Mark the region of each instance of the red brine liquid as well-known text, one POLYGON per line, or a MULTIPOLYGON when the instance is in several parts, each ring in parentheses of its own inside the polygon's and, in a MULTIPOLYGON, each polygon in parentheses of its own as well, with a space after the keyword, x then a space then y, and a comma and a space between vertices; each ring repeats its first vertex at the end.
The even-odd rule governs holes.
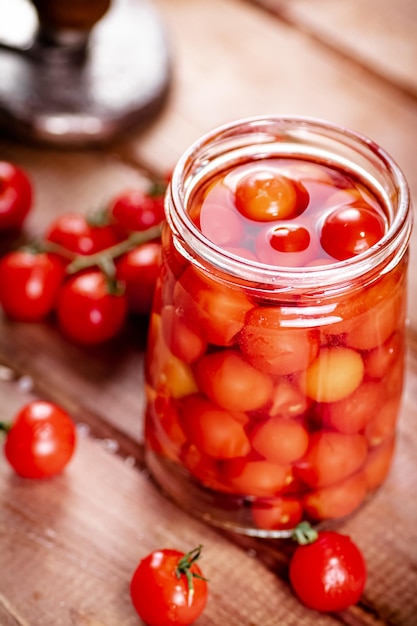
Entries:
MULTIPOLYGON (((163 266, 151 319, 146 371, 148 405, 146 427, 148 463, 156 478, 179 503, 213 523, 254 534, 286 532, 302 520, 318 523, 341 519, 356 510, 387 477, 392 457, 403 382, 406 255, 395 267, 370 279, 359 278, 339 291, 318 293, 296 289, 273 293, 249 288, 245 280, 230 282, 221 270, 208 271, 179 253, 168 227, 163 234, 163 266)), ((214 248, 247 265, 263 265, 287 271, 341 265, 377 245, 387 231, 390 222, 380 201, 359 179, 344 171, 314 161, 273 157, 236 165, 197 187, 189 202, 189 217, 214 248)))

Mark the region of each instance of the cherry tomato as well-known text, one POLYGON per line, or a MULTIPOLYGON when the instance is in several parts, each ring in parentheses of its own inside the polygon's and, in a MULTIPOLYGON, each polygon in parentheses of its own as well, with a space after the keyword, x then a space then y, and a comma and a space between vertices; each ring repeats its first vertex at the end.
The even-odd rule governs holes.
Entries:
POLYGON ((357 389, 362 381, 364 373, 364 363, 360 354, 353 350, 343 347, 323 348, 317 357, 307 369, 305 383, 307 396, 319 402, 334 402, 342 399, 346 397, 357 389))
POLYGON ((293 182, 289 179, 279 173, 275 173, 269 170, 260 170, 258 169, 243 176, 238 182, 235 193, 235 201, 238 211, 244 216, 250 219, 258 221, 271 221, 293 217, 297 211, 297 191, 293 182))
POLYGON ((76 275, 64 283, 58 295, 57 310, 58 322, 61 329, 74 342, 86 345, 100 344, 116 336, 123 327, 127 312, 127 300, 125 294, 112 293, 105 275, 100 270, 94 270, 76 275))
POLYGON ((163 188, 159 189, 155 187, 155 190, 146 191, 139 189, 126 190, 111 201, 109 212, 117 226, 126 231, 142 231, 159 224, 163 222, 165 218, 164 207, 164 197, 163 188))
POLYGON ((364 590, 367 576, 365 560, 360 550, 348 536, 334 532, 329 531, 319 533, 317 540, 307 545, 298 545, 290 561, 289 575, 292 587, 298 598, 309 608, 324 612, 332 612, 341 611, 358 602, 364 590))
POLYGON ((312 519, 320 521, 326 520, 339 519, 349 515, 359 507, 365 499, 367 492, 367 484, 364 472, 360 471, 355 474, 345 479, 328 486, 319 488, 308 493, 303 500, 303 505, 305 513, 312 519))
POLYGON ((308 430, 297 421, 279 417, 273 417, 256 425, 250 434, 250 438, 252 446, 257 452, 269 461, 284 465, 300 459, 304 455, 307 450, 309 442, 308 430))
POLYGON ((201 546, 185 554, 179 551, 165 548, 152 552, 140 562, 131 579, 130 592, 132 602, 140 618, 149 626, 187 626, 193 623, 201 614, 206 606, 208 594, 208 586, 200 568, 196 562, 201 553, 201 546))
POLYGON ((279 495, 292 479, 290 467, 270 462, 266 460, 261 460, 255 461, 237 458, 225 462, 224 471, 224 476, 230 486, 234 489, 236 493, 263 498, 270 498, 279 495))
POLYGON ((341 261, 352 257, 364 252, 380 240, 384 234, 385 230, 385 222, 381 215, 374 210, 370 205, 358 204, 356 206, 348 205, 336 209, 325 218, 321 233, 321 244, 326 253, 335 259, 341 261))
POLYGON ((161 253, 161 244, 156 242, 148 242, 137 247, 124 254, 116 263, 116 275, 118 280, 124 283, 129 309, 133 313, 141 315, 149 314, 151 310, 156 283, 159 274, 161 253))
POLYGON ((278 307, 257 307, 248 312, 245 318, 245 323, 239 335, 239 344, 243 353, 254 366, 267 373, 275 375, 289 375, 306 369, 317 354, 319 346, 318 338, 314 331, 307 329, 285 326, 291 323, 291 319, 287 320, 278 307))
POLYGON ((378 488, 385 480, 390 470, 395 449, 396 440, 394 435, 390 439, 386 440, 380 445, 372 449, 369 454, 363 471, 368 489, 368 490, 372 491, 378 488))
POLYGON ((87 217, 83 215, 75 213, 70 213, 59 216, 50 226, 45 234, 45 240, 55 243, 76 254, 90 255, 115 245, 120 239, 113 227, 107 224, 101 226, 90 223, 87 217))
POLYGON ((397 397, 385 402, 378 412, 372 416, 365 429, 365 434, 370 446, 379 446, 384 441, 391 438, 395 432, 399 413, 400 403, 400 396, 397 397))
POLYGON ((204 393, 214 402, 223 408, 234 411, 249 411, 258 409, 265 405, 271 397, 273 386, 272 379, 266 374, 256 369, 245 360, 238 351, 230 349, 208 354, 197 363, 195 370, 195 377, 200 390, 204 393))
POLYGON ((311 487, 318 487, 330 485, 351 475, 361 468, 366 459, 368 447, 365 437, 359 434, 345 434, 334 432, 319 431, 311 434, 309 447, 305 456, 298 462, 294 469, 295 475, 311 487))
POLYGON ((304 226, 287 225, 285 226, 276 227, 273 231, 271 239, 271 244, 274 249, 283 252, 299 252, 307 249, 310 243, 310 235, 308 230, 304 226))
POLYGON ((188 267, 175 285, 174 294, 174 305, 183 309, 185 316, 192 320, 196 320, 203 331, 205 340, 216 345, 227 346, 233 343, 237 334, 243 327, 246 312, 250 310, 253 305, 244 293, 233 290, 212 280, 207 276, 196 270, 192 267, 188 267))
POLYGON ((362 430, 373 418, 378 412, 383 399, 381 392, 381 385, 376 382, 364 382, 352 393, 346 397, 338 401, 325 405, 324 412, 324 420, 326 424, 343 433, 348 434, 356 433, 362 430))
POLYGON ((271 499, 264 503, 258 501, 253 504, 251 509, 252 517, 257 527, 266 530, 282 530, 295 528, 302 518, 302 506, 299 500, 295 498, 278 498, 271 499))
POLYGON ((5 161, 0 161, 0 231, 17 230, 21 228, 32 206, 33 196, 32 185, 26 173, 19 167, 12 163, 5 161))
POLYGON ((6 458, 17 474, 23 477, 35 479, 51 477, 61 472, 68 463, 74 452, 76 441, 76 435, 74 423, 66 412, 56 405, 46 401, 36 400, 25 405, 18 413, 7 434, 4 449, 6 458))
POLYGON ((11 319, 22 322, 38 322, 45 318, 53 309, 55 305, 59 288, 64 278, 64 266, 58 256, 45 253, 35 253, 23 250, 7 253, 0 261, 0 303, 6 313, 11 319))
POLYGON ((286 223, 269 226, 260 230, 255 240, 255 249, 257 257, 261 263, 284 267, 302 267, 312 262, 315 258, 317 254, 317 244, 310 236, 308 229, 303 226, 286 223))
POLYGON ((190 444, 183 447, 180 455, 181 461, 189 472, 207 487, 218 491, 231 493, 231 491, 229 487, 222 482, 218 466, 218 460, 202 452, 193 444, 190 444))
POLYGON ((278 381, 273 390, 271 401, 271 405, 268 409, 268 414, 273 417, 276 416, 280 416, 289 418, 301 415, 307 410, 309 403, 307 398, 297 387, 290 383, 287 379, 283 378, 282 380, 278 381))
POLYGON ((238 415, 225 411, 198 394, 193 394, 186 397, 183 404, 181 414, 181 422, 185 433, 189 441, 193 444, 203 453, 218 459, 227 459, 246 456, 250 450, 249 441, 238 415))
POLYGON ((182 309, 171 305, 163 306, 161 314, 162 331, 166 342, 169 348, 176 357, 187 363, 191 363, 202 357, 205 351, 207 343, 197 322, 187 318, 182 309))

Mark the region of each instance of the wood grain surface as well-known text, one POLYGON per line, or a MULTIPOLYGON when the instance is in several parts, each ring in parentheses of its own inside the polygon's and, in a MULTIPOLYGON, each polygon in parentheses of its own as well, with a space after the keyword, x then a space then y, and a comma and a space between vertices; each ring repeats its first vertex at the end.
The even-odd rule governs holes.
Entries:
MULTIPOLYGON (((203 626, 332 626, 415 626, 417 622, 417 428, 417 234, 414 230, 411 245, 409 350, 406 381, 395 461, 387 481, 368 505, 341 527, 362 548, 368 564, 368 583, 360 604, 338 615, 323 615, 304 608, 292 595, 287 579, 289 548, 286 542, 254 540, 214 530, 175 507, 153 486, 143 461, 143 359, 146 343, 147 319, 132 319, 117 340, 93 350, 80 349, 60 335, 52 319, 44 324, 17 324, 0 315, 0 394, 2 419, 11 415, 32 398, 43 397, 60 403, 78 422, 79 443, 75 457, 62 475, 50 481, 33 482, 17 478, 0 456, 0 626, 133 626, 141 624, 129 600, 129 580, 138 561, 152 549, 164 546, 187 550, 203 542, 204 554, 201 565, 211 584, 208 606, 196 624, 203 626)), ((173 87, 166 107, 154 122, 101 148, 82 150, 41 148, 0 136, 0 159, 13 160, 28 170, 35 187, 35 203, 26 228, 26 237, 40 237, 53 217, 72 210, 86 213, 104 204, 117 192, 134 185, 144 185, 148 175, 166 173, 189 144, 214 126, 241 117, 271 113, 300 114, 328 119, 370 136, 393 155, 406 173, 416 205, 417 83, 415 74, 417 5, 413 0, 367 0, 257 0, 154 0, 169 38, 173 62, 173 87)))

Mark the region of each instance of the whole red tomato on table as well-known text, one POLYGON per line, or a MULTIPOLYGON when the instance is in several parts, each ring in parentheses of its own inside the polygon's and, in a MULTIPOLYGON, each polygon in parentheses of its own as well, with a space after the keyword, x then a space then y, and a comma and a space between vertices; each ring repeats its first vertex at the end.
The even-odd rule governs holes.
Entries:
POLYGON ((323 612, 334 612, 341 611, 358 602, 364 590, 367 576, 365 561, 361 552, 354 542, 348 536, 332 531, 323 531, 318 533, 317 538, 311 542, 297 547, 290 562, 289 574, 292 587, 296 595, 307 607, 323 612))
POLYGON ((31 208, 33 197, 32 185, 26 173, 19 167, 12 163, 5 161, 0 161, 0 232, 20 229, 31 208))
POLYGON ((191 624, 197 619, 204 609, 207 601, 208 589, 207 581, 203 576, 200 568, 196 562, 199 558, 201 553, 201 545, 199 547, 185 554, 179 551, 171 549, 162 549, 154 551, 147 556, 140 562, 131 579, 130 590, 132 602, 141 619, 149 626, 187 626, 191 624))
POLYGON ((73 455, 76 444, 76 435, 75 426, 69 415, 60 407, 47 401, 35 400, 25 405, 17 414, 11 425, 6 427, 2 422, 0 425, 1 429, 7 431, 4 447, 4 451, 6 458, 17 474, 25 478, 38 479, 51 477, 61 472, 68 463, 73 455))

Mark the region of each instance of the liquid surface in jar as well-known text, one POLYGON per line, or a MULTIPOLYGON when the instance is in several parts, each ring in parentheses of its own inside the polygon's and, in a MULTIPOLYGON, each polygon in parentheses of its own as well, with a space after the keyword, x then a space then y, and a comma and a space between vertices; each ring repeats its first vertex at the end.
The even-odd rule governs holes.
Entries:
POLYGON ((376 198, 359 182, 346 173, 317 163, 293 159, 270 158, 241 165, 219 176, 207 186, 198 191, 192 203, 191 219, 209 240, 233 255, 268 265, 291 267, 301 267, 323 265, 351 258, 366 251, 383 237, 387 228, 387 219, 376 198))

